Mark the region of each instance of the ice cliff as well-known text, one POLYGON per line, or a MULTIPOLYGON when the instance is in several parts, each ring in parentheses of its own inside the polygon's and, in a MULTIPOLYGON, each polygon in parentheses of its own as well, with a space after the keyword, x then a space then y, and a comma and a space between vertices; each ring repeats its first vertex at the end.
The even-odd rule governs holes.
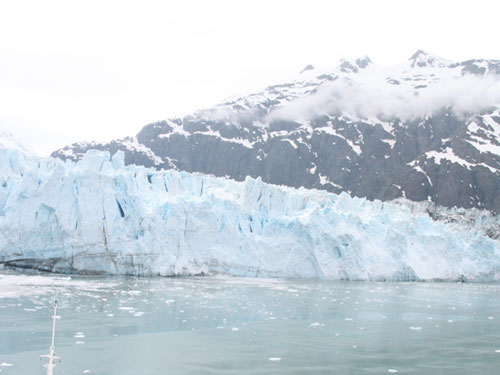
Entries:
POLYGON ((242 182, 170 170, 159 171, 131 165, 124 167, 124 155, 120 151, 112 157, 106 152, 90 151, 77 163, 55 159, 33 159, 16 150, 0 149, 0 260, 4 267, 27 267, 61 272, 148 275, 168 275, 225 274, 244 276, 318 278, 362 280, 500 280, 500 264, 499 217, 486 211, 437 208, 431 204, 402 201, 392 203, 353 198, 344 193, 337 195, 323 191, 291 188, 267 184, 258 179, 248 178, 242 182))

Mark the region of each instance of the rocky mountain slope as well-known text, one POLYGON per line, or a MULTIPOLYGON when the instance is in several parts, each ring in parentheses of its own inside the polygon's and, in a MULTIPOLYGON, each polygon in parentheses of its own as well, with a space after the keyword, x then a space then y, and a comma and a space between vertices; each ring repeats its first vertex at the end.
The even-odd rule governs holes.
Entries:
POLYGON ((391 67, 378 66, 366 57, 351 61, 344 60, 334 69, 317 69, 309 64, 293 81, 268 87, 261 92, 232 98, 210 109, 202 110, 183 118, 174 118, 146 125, 136 136, 104 143, 77 143, 56 151, 51 155, 63 159, 79 160, 88 149, 125 152, 125 164, 134 164, 161 169, 176 169, 244 180, 246 176, 259 177, 266 182, 291 186, 322 189, 337 193, 343 191, 355 196, 386 201, 402 197, 415 201, 431 201, 441 206, 475 207, 500 213, 500 60, 472 60, 454 63, 418 50, 406 63, 391 67))

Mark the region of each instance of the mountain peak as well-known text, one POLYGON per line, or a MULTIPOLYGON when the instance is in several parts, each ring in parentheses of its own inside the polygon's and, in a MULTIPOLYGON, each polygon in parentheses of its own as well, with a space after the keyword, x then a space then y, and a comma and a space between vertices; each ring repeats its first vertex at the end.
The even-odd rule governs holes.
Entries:
POLYGON ((420 58, 430 57, 432 55, 423 50, 419 49, 411 56, 409 60, 412 61, 414 61, 420 58))
POLYGON ((316 68, 313 65, 309 64, 307 65, 301 70, 299 74, 301 74, 307 71, 313 70, 316 68))
POLYGON ((451 62, 447 60, 437 56, 431 54, 423 50, 419 49, 411 56, 409 60, 411 64, 411 67, 447 67, 451 62))
POLYGON ((349 73, 357 73, 360 69, 364 69, 372 63, 371 59, 367 56, 363 56, 353 61, 352 60, 342 59, 341 58, 339 68, 342 72, 349 73))
POLYGON ((372 63, 371 59, 367 56, 364 56, 359 58, 355 61, 357 66, 362 69, 366 68, 367 66, 372 64, 372 63))

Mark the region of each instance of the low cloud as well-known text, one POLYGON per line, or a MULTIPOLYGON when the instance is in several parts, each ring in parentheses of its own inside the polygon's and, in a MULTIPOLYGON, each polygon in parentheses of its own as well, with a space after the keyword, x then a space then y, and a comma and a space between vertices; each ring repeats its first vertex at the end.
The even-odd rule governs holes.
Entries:
POLYGON ((427 87, 418 89, 402 85, 358 82, 339 80, 320 87, 314 94, 289 102, 273 111, 269 116, 269 120, 279 119, 307 121, 324 114, 343 114, 358 120, 378 118, 380 119, 397 118, 408 120, 430 115, 443 108, 450 108, 459 116, 469 113, 476 113, 487 108, 500 103, 500 77, 496 76, 479 77, 471 75, 456 78, 450 78, 431 84, 427 87))

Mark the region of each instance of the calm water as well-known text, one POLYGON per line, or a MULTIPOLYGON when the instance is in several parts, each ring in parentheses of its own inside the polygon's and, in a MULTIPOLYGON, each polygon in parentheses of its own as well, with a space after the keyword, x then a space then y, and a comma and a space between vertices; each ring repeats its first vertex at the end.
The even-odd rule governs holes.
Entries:
POLYGON ((30 276, 4 272, 0 274, 0 374, 45 374, 39 355, 48 352, 51 330, 52 300, 57 298, 60 305, 56 344, 57 352, 63 359, 55 374, 229 374, 500 374, 500 284, 417 283, 372 283, 200 278, 169 279, 61 277, 37 275, 30 276))

